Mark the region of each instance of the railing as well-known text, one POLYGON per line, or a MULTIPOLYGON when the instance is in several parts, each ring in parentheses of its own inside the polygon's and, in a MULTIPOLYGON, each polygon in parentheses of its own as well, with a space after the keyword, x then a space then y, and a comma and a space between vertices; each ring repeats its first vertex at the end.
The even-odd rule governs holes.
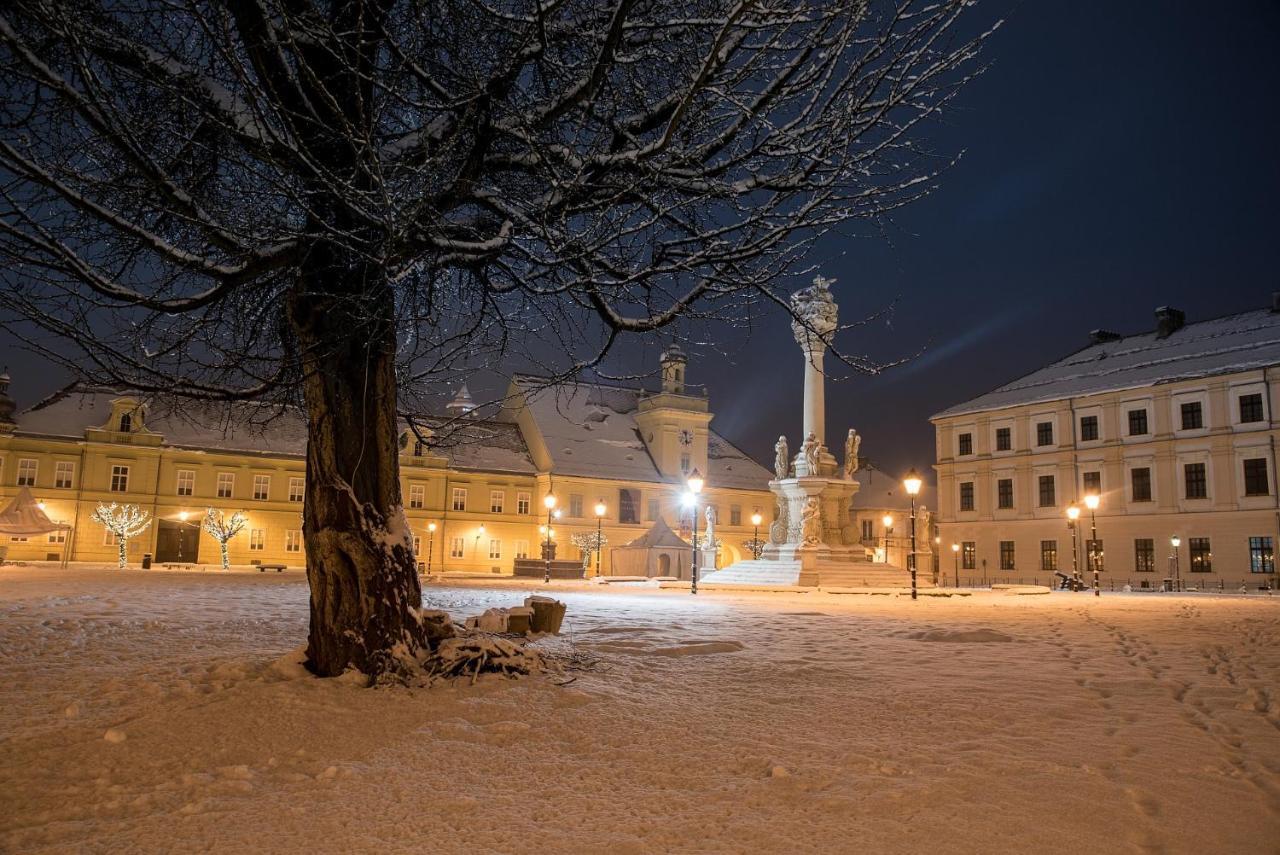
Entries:
MULTIPOLYGON (((1164 592, 1166 581, 1181 585, 1181 592, 1228 593, 1267 593, 1280 591, 1280 583, 1275 575, 1263 574, 1233 578, 1205 574, 1183 575, 1177 581, 1153 575, 1139 577, 1131 576, 1120 577, 1103 572, 1100 576, 1100 589, 1110 592, 1122 592, 1127 584, 1134 593, 1164 592)), ((988 588, 995 584, 1040 585, 1058 589, 1062 579, 1044 574, 1030 577, 999 574, 974 575, 966 576, 962 574, 958 581, 958 587, 971 589, 988 588)), ((939 571, 938 583, 942 587, 953 587, 957 585, 955 575, 939 571)), ((1081 580, 1088 589, 1092 587, 1092 573, 1081 572, 1081 580)))

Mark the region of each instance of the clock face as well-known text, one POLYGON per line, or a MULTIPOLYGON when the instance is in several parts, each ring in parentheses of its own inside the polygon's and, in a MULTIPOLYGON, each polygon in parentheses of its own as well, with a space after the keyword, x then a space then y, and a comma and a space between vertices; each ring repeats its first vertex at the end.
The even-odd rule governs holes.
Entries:
POLYGON ((687 446, 691 445, 693 437, 691 430, 681 430, 679 436, 679 440, 682 445, 687 446))

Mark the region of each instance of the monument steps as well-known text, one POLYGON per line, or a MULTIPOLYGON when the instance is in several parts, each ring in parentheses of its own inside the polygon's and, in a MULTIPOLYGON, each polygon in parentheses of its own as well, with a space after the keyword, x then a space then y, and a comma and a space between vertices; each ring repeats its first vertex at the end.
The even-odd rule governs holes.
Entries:
MULTIPOLYGON (((816 587, 878 588, 910 588, 910 574, 906 569, 890 564, 866 562, 842 562, 802 569, 800 561, 762 559, 755 561, 741 561, 713 573, 706 574, 700 581, 707 584, 764 585, 816 587)), ((922 572, 917 577, 918 588, 933 587, 931 574, 922 572)))

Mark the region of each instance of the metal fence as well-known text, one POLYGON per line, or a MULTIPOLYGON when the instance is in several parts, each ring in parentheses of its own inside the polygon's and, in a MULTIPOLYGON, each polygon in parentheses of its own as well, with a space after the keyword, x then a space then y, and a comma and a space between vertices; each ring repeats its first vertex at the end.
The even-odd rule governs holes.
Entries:
MULTIPOLYGON (((1269 593, 1280 592, 1280 584, 1275 576, 1267 574, 1230 578, 1206 574, 1183 574, 1179 580, 1153 576, 1117 576, 1100 573, 1099 587, 1105 592, 1123 592, 1127 584, 1133 592, 1143 593, 1168 591, 1179 583, 1181 592, 1226 593, 1269 593)), ((1024 577, 1005 574, 967 575, 960 574, 957 587, 965 589, 989 588, 994 584, 1039 585, 1059 589, 1062 579, 1044 575, 1024 577)), ((939 573, 938 584, 942 587, 956 587, 958 582, 953 574, 939 573)), ((1082 573, 1082 581, 1087 589, 1092 589, 1092 573, 1082 573)))

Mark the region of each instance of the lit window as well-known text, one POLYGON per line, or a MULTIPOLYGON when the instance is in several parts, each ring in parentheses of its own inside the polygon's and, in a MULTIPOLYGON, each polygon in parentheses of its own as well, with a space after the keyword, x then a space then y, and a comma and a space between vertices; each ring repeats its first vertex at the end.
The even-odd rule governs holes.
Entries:
POLYGON ((1207 573, 1212 572, 1212 552, 1209 538, 1199 537, 1189 538, 1190 570, 1194 573, 1207 573))
POLYGON ((1041 570, 1046 571, 1055 571, 1059 568, 1057 562, 1058 557, 1056 540, 1041 540, 1041 570))
POLYGON ((969 570, 976 569, 976 542, 972 541, 966 541, 962 543, 962 568, 969 570))
POLYGON ((1149 538, 1140 538, 1134 540, 1135 548, 1135 572, 1155 572, 1155 555, 1154 540, 1149 538))
POLYGON ((1249 538, 1250 562, 1250 573, 1271 574, 1275 572, 1273 540, 1270 536, 1249 538))

